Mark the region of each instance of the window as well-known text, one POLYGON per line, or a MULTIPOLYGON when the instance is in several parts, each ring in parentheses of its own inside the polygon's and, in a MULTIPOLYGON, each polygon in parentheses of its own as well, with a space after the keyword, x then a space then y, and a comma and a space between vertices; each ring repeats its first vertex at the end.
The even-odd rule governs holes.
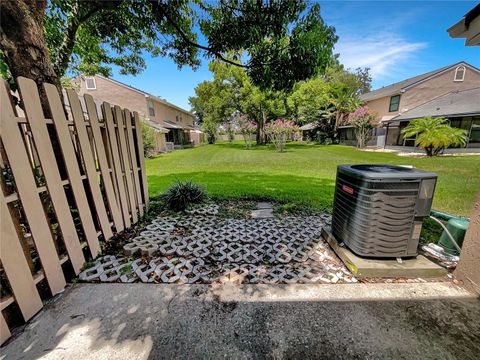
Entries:
POLYGON ((177 122, 181 122, 182 121, 182 117, 180 115, 176 115, 176 120, 177 122))
POLYGON ((155 111, 153 102, 150 100, 148 100, 147 103, 148 108, 149 116, 155 116, 155 111))
POLYGON ((454 81, 459 82, 460 82, 464 81, 466 69, 465 66, 460 66, 456 68, 455 72, 454 81))
POLYGON ((96 82, 94 77, 88 77, 85 79, 86 85, 86 89, 89 90, 95 90, 96 88, 96 82))
POLYGON ((390 98, 389 112, 393 112, 398 111, 399 107, 400 99, 400 95, 395 95, 390 98))

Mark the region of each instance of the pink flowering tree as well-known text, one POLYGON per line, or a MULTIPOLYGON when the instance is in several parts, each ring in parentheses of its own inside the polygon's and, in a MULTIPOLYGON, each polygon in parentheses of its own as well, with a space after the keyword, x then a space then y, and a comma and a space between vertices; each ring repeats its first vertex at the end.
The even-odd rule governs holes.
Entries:
POLYGON ((357 143, 357 148, 364 148, 370 139, 371 138, 372 130, 374 126, 374 122, 377 117, 377 114, 371 111, 367 106, 363 106, 358 108, 353 112, 349 115, 349 124, 353 125, 356 137, 357 143))
POLYGON ((283 152, 285 148, 286 142, 294 133, 298 131, 298 128, 293 121, 291 121, 284 119, 279 119, 267 124, 265 127, 265 131, 267 135, 272 142, 275 146, 278 152, 283 152))
POLYGON ((245 147, 246 149, 250 149, 252 145, 252 143, 255 138, 256 133, 257 129, 257 124, 245 116, 243 116, 238 119, 238 125, 240 132, 244 139, 245 143, 245 147))

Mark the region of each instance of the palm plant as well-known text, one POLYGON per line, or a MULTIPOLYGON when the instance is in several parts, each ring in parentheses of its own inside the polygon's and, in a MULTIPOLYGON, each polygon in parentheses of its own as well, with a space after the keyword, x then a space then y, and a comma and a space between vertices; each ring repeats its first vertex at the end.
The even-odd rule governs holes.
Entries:
POLYGON ((416 136, 415 145, 423 148, 428 156, 436 156, 443 150, 451 146, 465 146, 468 140, 467 131, 462 129, 451 127, 448 122, 444 117, 424 117, 410 121, 409 125, 401 131, 405 138, 408 138, 416 136))
POLYGON ((343 124, 348 114, 360 107, 361 103, 357 95, 354 91, 344 84, 336 83, 331 85, 330 93, 331 101, 335 108, 335 130, 343 124))

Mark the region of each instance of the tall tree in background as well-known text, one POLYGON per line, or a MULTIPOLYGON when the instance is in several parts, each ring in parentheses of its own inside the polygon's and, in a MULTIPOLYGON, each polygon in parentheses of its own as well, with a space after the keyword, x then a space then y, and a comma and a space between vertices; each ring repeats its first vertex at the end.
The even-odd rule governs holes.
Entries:
POLYGON ((372 79, 369 68, 357 68, 354 70, 349 69, 345 69, 343 65, 338 63, 327 68, 324 77, 328 83, 341 83, 345 85, 349 90, 352 94, 360 95, 371 91, 371 85, 372 79))
POLYGON ((267 136, 265 132, 265 127, 268 121, 274 120, 285 115, 286 113, 285 100, 286 96, 283 92, 271 90, 262 90, 258 87, 253 85, 250 81, 246 81, 240 93, 239 102, 241 113, 245 114, 257 124, 256 139, 257 144, 265 144, 267 141, 267 136))
POLYGON ((195 89, 196 96, 189 98, 190 103, 198 118, 205 124, 209 125, 213 124, 217 125, 226 121, 236 113, 245 114, 257 124, 257 130, 256 139, 258 144, 262 144, 266 142, 266 138, 264 127, 267 121, 277 118, 286 114, 285 101, 285 96, 282 92, 273 90, 263 90, 254 84, 243 68, 236 67, 224 62, 214 61, 209 64, 209 68, 213 75, 213 80, 200 83, 195 89))
POLYGON ((317 77, 306 81, 300 82, 295 85, 292 92, 289 96, 287 101, 290 114, 297 124, 304 124, 316 122, 318 123, 325 119, 332 117, 333 110, 329 83, 327 83, 323 77, 317 77))
POLYGON ((361 103, 359 99, 359 95, 370 90, 371 82, 371 78, 368 68, 364 69, 359 68, 354 71, 345 70, 341 64, 337 64, 328 68, 323 76, 319 76, 296 84, 288 98, 289 115, 299 124, 316 123, 316 127, 328 138, 334 139, 337 127, 347 122, 347 115, 359 107, 361 103))
POLYGON ((368 68, 364 69, 359 68, 352 72, 344 69, 342 65, 338 65, 328 68, 324 77, 329 85, 329 90, 331 101, 334 107, 335 121, 335 132, 339 125, 340 126, 346 123, 348 115, 360 106, 361 102, 359 98, 360 94, 370 91, 371 85, 371 78, 368 68))
POLYGON ((180 66, 199 67, 199 52, 212 59, 219 59, 245 69, 255 84, 263 89, 281 90, 291 87, 295 82, 323 72, 332 61, 332 48, 337 39, 334 28, 325 25, 320 14, 320 5, 308 6, 305 0, 288 0, 284 1, 226 0, 210 2, 179 0, 112 0, 19 0, 0 2, 0 19, 1 23, 0 48, 3 60, 7 65, 13 77, 22 76, 32 78, 39 84, 45 82, 60 84, 60 78, 68 72, 110 75, 112 65, 119 65, 121 73, 137 74, 147 66, 143 58, 147 52, 154 56, 168 56, 180 66), (245 50, 245 58, 227 59, 226 54, 230 51, 245 50), (200 43, 194 29, 197 25, 206 40, 205 44, 200 43))

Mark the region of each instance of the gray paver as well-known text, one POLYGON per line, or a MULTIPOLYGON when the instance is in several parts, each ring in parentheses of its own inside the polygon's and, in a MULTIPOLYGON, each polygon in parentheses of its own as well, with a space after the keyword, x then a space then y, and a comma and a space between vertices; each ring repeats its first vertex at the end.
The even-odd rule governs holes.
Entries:
POLYGON ((253 219, 257 219, 272 218, 273 216, 273 209, 257 209, 251 211, 251 216, 253 219))
MULTIPOLYGON (((125 273, 127 259, 110 255, 98 259, 93 267, 85 270, 80 275, 80 279, 84 281, 126 282, 209 283, 217 281, 233 281, 247 283, 265 283, 269 284, 286 283, 349 283, 357 281, 330 249, 320 236, 322 228, 331 220, 328 215, 315 216, 249 219, 224 219, 216 217, 218 206, 209 205, 204 208, 196 207, 190 210, 185 215, 157 217, 136 237, 124 246, 126 256, 137 257, 131 264, 132 274, 125 273)), ((258 211, 272 211, 272 209, 263 209, 258 211)), ((259 207, 268 207, 260 203, 259 207)))
POLYGON ((259 209, 273 209, 273 204, 269 202, 258 202, 256 208, 259 209))

